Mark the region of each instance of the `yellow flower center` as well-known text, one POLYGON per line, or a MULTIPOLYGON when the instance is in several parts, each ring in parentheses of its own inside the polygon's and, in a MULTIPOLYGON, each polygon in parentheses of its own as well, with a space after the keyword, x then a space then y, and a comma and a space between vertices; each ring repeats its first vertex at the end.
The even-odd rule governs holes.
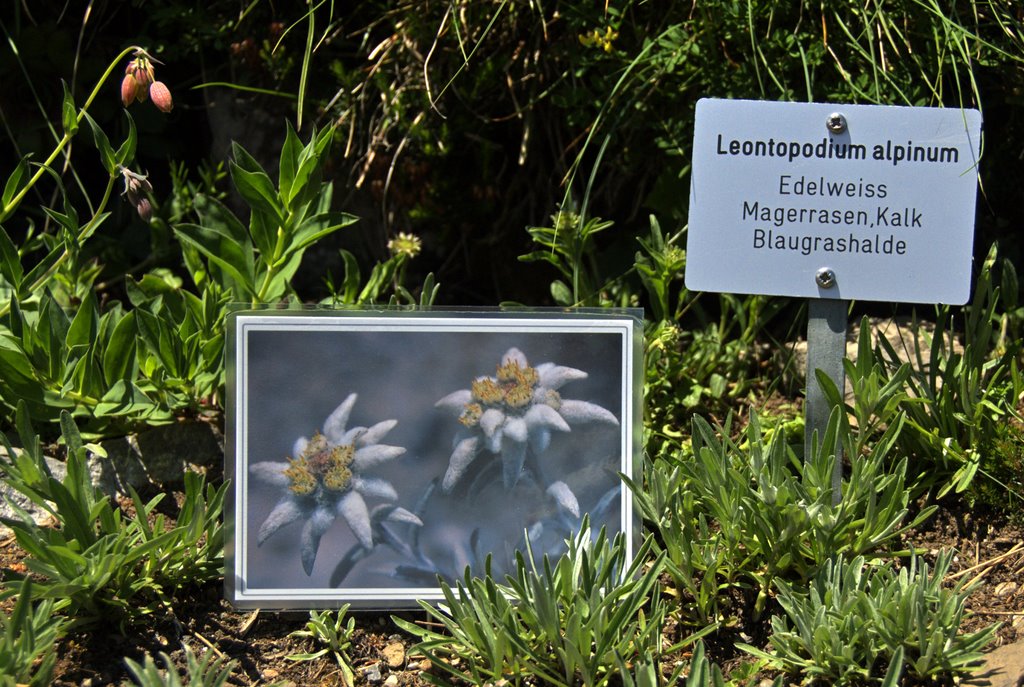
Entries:
POLYGON ((307 461, 303 458, 297 459, 288 459, 289 468, 285 469, 284 474, 289 480, 289 489, 294 493, 298 495, 309 495, 316 489, 317 481, 315 477, 311 471, 307 461))
POLYGON ((483 378, 472 381, 471 392, 473 399, 487 405, 499 404, 503 397, 503 392, 501 387, 493 380, 489 378, 483 378))
POLYGON ((468 427, 476 426, 479 422, 481 416, 483 412, 483 407, 478 403, 469 403, 465 405, 464 411, 460 417, 459 420, 462 424, 468 427))
POLYGON ((523 408, 529 404, 533 395, 533 388, 529 385, 520 383, 516 383, 505 390, 505 403, 512 408, 523 408))
MULTIPOLYGON (((477 425, 482 414, 488 408, 496 408, 505 412, 513 411, 520 413, 532 403, 535 390, 539 383, 539 374, 533 367, 520 365, 519 361, 509 360, 496 368, 495 378, 483 378, 475 380, 471 383, 471 391, 472 401, 464 406, 464 410, 459 419, 465 426, 472 427, 477 425)), ((557 409, 561 405, 557 392, 551 391, 543 402, 557 409)))
POLYGON ((301 495, 310 495, 320 486, 329 491, 342 492, 350 487, 352 476, 351 465, 354 459, 355 450, 353 445, 332 446, 323 435, 316 432, 298 459, 288 459, 289 467, 283 472, 289 480, 289 489, 294 493, 301 495))

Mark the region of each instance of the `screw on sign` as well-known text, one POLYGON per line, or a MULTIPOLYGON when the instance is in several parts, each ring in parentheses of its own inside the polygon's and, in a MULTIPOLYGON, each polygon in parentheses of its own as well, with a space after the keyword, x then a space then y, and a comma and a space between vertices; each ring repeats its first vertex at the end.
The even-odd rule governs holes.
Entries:
POLYGON ((834 286, 836 282, 836 277, 835 273, 832 269, 823 267, 817 271, 815 278, 818 285, 823 288, 830 288, 834 286))
POLYGON ((836 112, 827 116, 826 123, 826 128, 831 132, 835 134, 843 133, 846 129, 846 119, 843 114, 836 112))

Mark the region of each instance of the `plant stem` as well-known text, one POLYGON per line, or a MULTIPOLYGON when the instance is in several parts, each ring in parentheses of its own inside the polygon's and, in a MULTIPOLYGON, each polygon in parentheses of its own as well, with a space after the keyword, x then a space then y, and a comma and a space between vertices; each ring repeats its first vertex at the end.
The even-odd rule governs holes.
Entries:
MULTIPOLYGON (((112 175, 108 180, 103 197, 94 215, 76 237, 76 242, 84 241, 92 234, 99 222, 102 213, 109 201, 116 177, 112 175)), ((63 252, 54 263, 29 286, 28 291, 32 292, 36 291, 51 278, 58 268, 65 262, 69 255, 67 248, 63 252)), ((0 305, 0 317, 5 316, 9 311, 11 306, 9 300, 6 304, 0 305)))
MULTIPOLYGON (((0 222, 6 221, 11 216, 30 189, 36 184, 46 170, 50 166, 75 134, 65 131, 63 136, 47 159, 42 163, 29 181, 0 212, 0 222)), ((76 118, 76 122, 80 123, 89 107, 119 62, 132 53, 143 51, 139 46, 129 46, 122 51, 108 66, 103 75, 96 84, 86 101, 80 109, 76 118)))

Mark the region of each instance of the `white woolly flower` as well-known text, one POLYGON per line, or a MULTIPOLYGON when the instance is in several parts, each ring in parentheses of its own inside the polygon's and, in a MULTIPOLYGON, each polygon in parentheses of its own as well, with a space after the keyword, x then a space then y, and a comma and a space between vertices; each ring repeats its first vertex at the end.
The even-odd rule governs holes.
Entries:
MULTIPOLYGON (((469 388, 453 392, 436 402, 437 407, 453 412, 464 426, 457 437, 441 487, 447 492, 451 490, 482 451, 500 455, 502 460, 503 482, 506 489, 511 489, 517 483, 529 449, 538 456, 547 449, 553 432, 570 432, 572 425, 595 422, 618 425, 618 419, 603 407, 584 401, 563 399, 558 391, 566 383, 588 377, 585 371, 548 362, 530 367, 525 356, 518 348, 510 348, 503 356, 494 376, 477 377, 469 388)), ((571 503, 561 498, 562 505, 571 508, 571 503)))
MULTIPOLYGON (((282 462, 259 462, 250 466, 249 472, 254 479, 284 490, 282 497, 260 527, 257 537, 258 546, 284 526, 301 519, 306 521, 301 534, 300 547, 303 567, 307 575, 311 574, 321 538, 339 515, 344 519, 361 545, 367 549, 373 548, 373 530, 369 511, 364 496, 392 499, 396 498, 395 488, 385 480, 361 476, 366 469, 404 454, 405 448, 377 443, 397 424, 396 420, 386 420, 369 427, 355 427, 346 431, 346 425, 358 395, 352 393, 324 420, 323 433, 315 432, 312 438, 300 437, 293 446, 294 457, 282 462)), ((416 516, 398 508, 409 522, 408 515, 418 524, 422 524, 416 516)))

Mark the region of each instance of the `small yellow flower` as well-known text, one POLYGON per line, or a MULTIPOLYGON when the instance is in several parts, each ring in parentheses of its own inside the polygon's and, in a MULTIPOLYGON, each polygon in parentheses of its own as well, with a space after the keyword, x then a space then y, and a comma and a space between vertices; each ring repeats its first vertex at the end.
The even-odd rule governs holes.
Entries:
POLYGON ((531 386, 526 384, 517 383, 508 388, 505 392, 505 402, 510 408, 519 409, 529 405, 533 396, 533 390, 531 386))
POLYGON ((519 363, 515 360, 510 360, 497 368, 496 377, 500 383, 513 383, 517 382, 523 373, 519 363))
POLYGON ((422 251, 422 243, 420 238, 414 234, 403 232, 399 232, 399 234, 388 242, 387 246, 392 255, 398 256, 402 255, 408 258, 414 258, 422 251))
POLYGON ((283 473, 289 480, 288 489, 298 495, 309 495, 317 488, 317 480, 310 468, 309 464, 303 456, 297 459, 288 459, 288 468, 283 473))
POLYGON ((471 392, 473 399, 484 404, 495 404, 500 403, 503 397, 503 392, 499 385, 493 380, 489 378, 481 378, 471 382, 471 392))
POLYGON ((473 427, 478 424, 483 412, 482 406, 478 403, 470 403, 465 405, 462 413, 459 418, 459 420, 464 426, 473 427))
POLYGON ((596 28, 585 34, 582 34, 578 37, 581 44, 587 47, 594 47, 599 48, 608 53, 612 52, 614 48, 614 42, 618 37, 619 33, 609 26, 602 33, 596 28))

